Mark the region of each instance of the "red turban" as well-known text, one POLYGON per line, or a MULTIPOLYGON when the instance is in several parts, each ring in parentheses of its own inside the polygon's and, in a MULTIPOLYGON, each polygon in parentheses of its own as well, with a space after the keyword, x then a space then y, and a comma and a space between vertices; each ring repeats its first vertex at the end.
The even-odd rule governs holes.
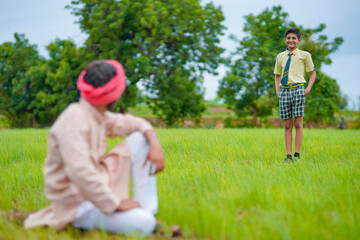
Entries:
POLYGON ((106 105, 115 101, 119 98, 124 91, 126 86, 126 81, 125 72, 121 64, 115 60, 107 60, 105 61, 115 67, 117 73, 113 78, 104 85, 99 87, 95 87, 87 83, 84 79, 86 72, 85 70, 80 73, 77 83, 77 87, 80 92, 81 97, 87 101, 91 104, 95 106, 102 105, 106 105))

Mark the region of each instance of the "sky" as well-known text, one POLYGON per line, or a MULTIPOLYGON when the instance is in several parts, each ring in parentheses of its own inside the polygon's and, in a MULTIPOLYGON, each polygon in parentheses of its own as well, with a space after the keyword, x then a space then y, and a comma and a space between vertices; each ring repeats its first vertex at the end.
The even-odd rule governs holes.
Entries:
MULTIPOLYGON (((289 0, 212 0, 216 6, 222 6, 225 18, 224 24, 227 28, 225 35, 221 39, 221 46, 226 49, 225 55, 235 50, 236 43, 229 39, 229 34, 234 34, 240 39, 244 37, 243 27, 245 22, 244 16, 251 13, 257 15, 267 8, 280 5, 289 15, 289 20, 308 28, 313 28, 322 23, 326 24, 326 28, 323 32, 331 40, 338 36, 343 37, 344 41, 337 52, 329 56, 333 61, 331 65, 324 65, 321 70, 331 77, 336 79, 342 92, 347 95, 349 100, 348 109, 358 109, 360 93, 360 47, 358 46, 360 37, 360 0, 303 0, 299 1, 289 0)), ((71 39, 79 46, 85 41, 86 35, 80 32, 79 25, 74 22, 78 19, 71 14, 71 10, 63 8, 71 2, 70 0, 0 0, 0 44, 9 41, 14 42, 14 32, 24 33, 31 44, 36 44, 41 55, 47 57, 45 46, 57 38, 64 39, 71 39)), ((205 75, 205 99, 215 99, 218 86, 218 80, 225 76, 226 67, 218 67, 219 76, 205 75)), ((203 0, 202 3, 209 2, 209 0, 203 0)))

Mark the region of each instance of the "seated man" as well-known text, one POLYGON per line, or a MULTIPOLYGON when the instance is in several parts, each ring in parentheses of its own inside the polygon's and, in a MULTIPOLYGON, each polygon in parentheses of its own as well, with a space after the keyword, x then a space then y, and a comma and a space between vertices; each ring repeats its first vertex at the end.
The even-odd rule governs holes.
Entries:
POLYGON ((113 113, 109 111, 119 98, 125 89, 127 83, 122 65, 113 59, 91 62, 79 76, 77 84, 81 97, 79 102, 70 104, 61 114, 51 128, 48 140, 48 152, 44 168, 44 189, 46 197, 51 201, 51 206, 30 215, 25 221, 25 227, 30 228, 46 225, 62 230, 69 223, 78 228, 89 230, 94 228, 98 228, 108 232, 119 233, 126 235, 134 234, 146 236, 152 233, 155 228, 156 222, 154 216, 158 208, 158 203, 155 174, 163 170, 164 166, 164 156, 157 136, 149 123, 143 119, 126 114, 113 113), (105 155, 106 145, 106 137, 128 136, 126 139, 105 155), (132 200, 129 199, 129 180, 130 174, 132 179, 132 200))

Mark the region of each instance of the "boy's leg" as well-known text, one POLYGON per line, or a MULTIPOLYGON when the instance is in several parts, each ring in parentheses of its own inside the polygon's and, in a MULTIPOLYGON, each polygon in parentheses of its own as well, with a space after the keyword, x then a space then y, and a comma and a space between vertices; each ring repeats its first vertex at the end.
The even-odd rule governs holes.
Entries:
POLYGON ((280 119, 284 119, 284 135, 287 155, 287 157, 284 162, 291 160, 291 157, 289 159, 289 155, 291 156, 292 150, 292 130, 293 126, 292 109, 292 98, 291 93, 289 89, 281 89, 278 97, 279 99, 279 115, 280 119))
MULTIPOLYGON (((295 119, 296 136, 295 143, 295 153, 299 155, 301 147, 303 136, 303 120, 305 105, 305 86, 301 86, 296 89, 294 96, 294 100, 293 115, 295 119)), ((296 156, 297 160, 299 159, 299 156, 296 156)))
POLYGON ((284 131, 285 140, 287 155, 291 155, 292 153, 292 135, 293 123, 293 119, 291 118, 287 119, 285 119, 284 124, 285 133, 284 131))
POLYGON ((132 200, 139 202, 140 206, 148 211, 153 214, 156 214, 158 210, 158 199, 156 183, 156 179, 154 175, 150 175, 150 170, 151 164, 149 160, 144 166, 149 150, 149 145, 146 138, 143 134, 139 132, 135 132, 128 136, 126 139, 129 145, 131 154, 131 160, 132 164, 131 168, 132 190, 132 200))
POLYGON ((300 153, 301 146, 303 137, 303 117, 295 117, 295 123, 294 123, 296 131, 295 144, 295 152, 300 153))
POLYGON ((136 208, 121 212, 115 212, 111 214, 104 214, 98 209, 89 201, 84 201, 79 207, 74 221, 72 226, 85 230, 90 230, 96 228, 101 229, 107 232, 113 233, 117 233, 125 235, 129 235, 146 236, 150 235, 154 231, 156 224, 156 219, 151 213, 146 210, 140 208, 136 208))

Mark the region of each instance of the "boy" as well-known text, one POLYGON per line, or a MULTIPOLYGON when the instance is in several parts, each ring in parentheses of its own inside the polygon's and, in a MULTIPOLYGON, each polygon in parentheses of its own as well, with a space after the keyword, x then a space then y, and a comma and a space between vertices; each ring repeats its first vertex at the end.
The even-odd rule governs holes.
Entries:
POLYGON ((310 53, 298 49, 297 47, 301 40, 301 33, 299 29, 291 28, 285 32, 285 43, 287 46, 287 50, 277 55, 274 72, 275 76, 275 83, 276 93, 279 99, 279 107, 280 119, 284 119, 285 136, 285 140, 287 155, 284 161, 286 163, 300 160, 300 152, 303 135, 303 120, 305 104, 305 98, 310 92, 316 78, 316 74, 313 62, 310 53), (292 130, 294 124, 296 130, 295 145, 295 151, 294 158, 292 158, 292 130), (305 90, 305 72, 310 72, 309 82, 305 90))
POLYGON ((149 123, 142 119, 133 116, 113 113, 109 111, 119 98, 125 89, 126 83, 125 73, 120 63, 114 60, 103 60, 90 63, 79 76, 77 84, 81 97, 80 102, 70 104, 61 114, 50 129, 48 141, 48 153, 44 168, 44 189, 46 197, 52 202, 49 207, 30 215, 25 221, 25 227, 30 228, 46 225, 62 230, 69 223, 78 228, 89 230, 95 228, 99 228, 108 232, 119 233, 126 235, 135 234, 145 236, 152 233, 157 222, 154 216, 158 208, 155 173, 162 171, 164 167, 164 158, 160 144, 156 134, 149 123), (129 135, 126 139, 105 155, 106 143, 104 138, 129 135), (129 178, 130 174, 132 178, 132 200, 129 199, 129 178))

